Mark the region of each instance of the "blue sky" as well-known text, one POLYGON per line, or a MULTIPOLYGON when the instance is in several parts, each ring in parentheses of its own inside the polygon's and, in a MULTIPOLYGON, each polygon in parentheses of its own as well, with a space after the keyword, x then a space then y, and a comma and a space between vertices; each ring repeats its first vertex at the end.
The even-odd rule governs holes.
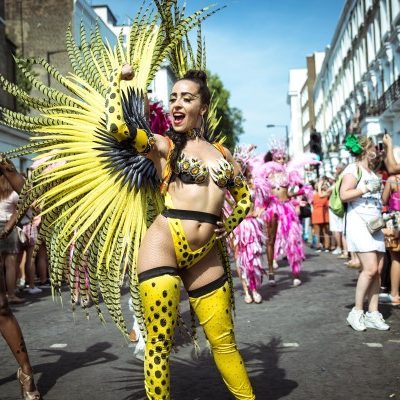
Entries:
MULTIPOLYGON (((330 44, 344 4, 344 0, 228 0, 223 1, 187 0, 188 10, 193 11, 209 4, 228 5, 225 9, 211 17, 203 23, 203 31, 206 41, 208 70, 218 74, 231 95, 230 104, 242 111, 245 121, 243 125, 245 132, 240 138, 240 143, 253 143, 257 145, 259 152, 265 152, 272 137, 284 136, 284 128, 265 128, 266 124, 289 124, 290 118, 287 98, 289 69, 306 67, 306 56, 316 51, 323 51, 330 44)), ((128 17, 133 17, 141 0, 88 0, 93 4, 108 4, 120 23, 126 23, 128 17)))

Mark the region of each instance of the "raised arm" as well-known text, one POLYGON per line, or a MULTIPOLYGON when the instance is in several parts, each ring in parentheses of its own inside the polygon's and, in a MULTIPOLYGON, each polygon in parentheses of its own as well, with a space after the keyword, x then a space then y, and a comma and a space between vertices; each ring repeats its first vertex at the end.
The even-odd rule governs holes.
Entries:
POLYGON ((323 181, 319 181, 317 187, 318 194, 320 198, 324 198, 329 197, 332 191, 332 189, 328 188, 327 190, 323 189, 324 182, 323 181))
POLYGON ((106 95, 105 106, 106 129, 120 142, 129 141, 139 154, 145 155, 149 154, 152 150, 156 142, 154 135, 150 130, 148 122, 148 115, 146 115, 146 108, 147 98, 140 93, 134 93, 133 90, 129 90, 123 95, 121 91, 121 80, 131 80, 134 75, 132 68, 129 64, 125 64, 118 69, 114 69, 110 76, 109 84, 109 88, 106 95))
POLYGON ((385 148, 385 156, 384 161, 389 174, 396 174, 400 173, 400 164, 397 163, 394 157, 393 150, 393 145, 391 137, 387 134, 386 133, 383 137, 383 141, 385 148))

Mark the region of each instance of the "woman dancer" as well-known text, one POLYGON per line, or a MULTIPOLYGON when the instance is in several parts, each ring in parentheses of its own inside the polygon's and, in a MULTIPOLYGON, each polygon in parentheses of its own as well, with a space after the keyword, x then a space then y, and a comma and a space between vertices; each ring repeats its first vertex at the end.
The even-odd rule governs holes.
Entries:
POLYGON ((291 199, 304 193, 304 187, 295 193, 289 191, 290 187, 302 183, 299 175, 296 170, 291 170, 286 163, 286 155, 283 147, 275 146, 264 158, 265 163, 262 169, 262 173, 268 181, 270 185, 270 193, 265 202, 265 209, 264 216, 267 233, 267 246, 268 274, 269 284, 273 287, 276 283, 274 273, 273 260, 283 253, 287 256, 292 272, 294 287, 301 285, 300 274, 301 265, 304 258, 304 252, 302 240, 302 227, 294 205, 291 199))
POLYGON ((254 399, 252 389, 234 339, 232 319, 228 311, 231 307, 231 286, 229 282, 229 265, 224 265, 219 248, 220 239, 232 231, 250 210, 250 198, 247 186, 239 173, 239 169, 228 150, 216 144, 212 145, 205 138, 204 123, 211 96, 207 86, 205 73, 201 71, 190 71, 174 85, 170 98, 170 110, 172 125, 167 137, 151 135, 142 142, 135 142, 136 149, 147 148, 147 157, 153 161, 160 177, 163 181, 162 186, 165 196, 166 210, 158 216, 148 230, 141 244, 138 261, 139 282, 147 333, 145 356, 145 385, 148 398, 169 398, 169 354, 171 350, 174 330, 178 317, 177 313, 180 291, 180 278, 188 291, 191 307, 198 318, 211 345, 215 362, 229 390, 239 399, 254 399), (221 222, 221 214, 226 188, 238 203, 225 223, 221 222))
MULTIPOLYGON (((262 247, 266 240, 265 233, 265 228, 261 216, 263 211, 262 206, 262 189, 256 185, 252 175, 252 162, 254 159, 251 153, 256 148, 253 145, 249 146, 243 146, 236 149, 234 154, 234 158, 240 166, 247 180, 251 194, 252 199, 254 204, 246 217, 234 231, 234 235, 233 239, 234 245, 234 251, 236 256, 238 273, 241 280, 245 296, 244 301, 248 304, 254 301, 257 305, 262 302, 262 297, 258 290, 262 283, 265 271, 262 265, 262 247)), ((264 182, 264 187, 266 184, 266 180, 257 180, 257 182, 264 182)))

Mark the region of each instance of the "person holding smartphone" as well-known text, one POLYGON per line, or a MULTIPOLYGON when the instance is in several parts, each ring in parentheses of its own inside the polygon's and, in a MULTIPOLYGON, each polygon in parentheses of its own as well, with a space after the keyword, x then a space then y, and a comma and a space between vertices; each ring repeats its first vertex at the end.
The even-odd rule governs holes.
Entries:
POLYGON ((382 205, 381 194, 381 181, 374 171, 379 157, 371 137, 363 136, 349 135, 345 142, 346 149, 356 158, 356 162, 347 166, 343 172, 343 178, 340 190, 341 201, 347 203, 346 224, 346 237, 349 251, 356 252, 360 260, 362 267, 357 283, 355 297, 355 305, 348 315, 347 322, 355 331, 363 331, 367 329, 390 330, 389 326, 384 320, 382 315, 378 310, 378 299, 380 287, 380 274, 382 270, 385 251, 384 237, 382 231, 371 233, 367 228, 368 222, 381 216, 382 205), (364 313, 364 303, 366 296, 368 300, 368 311, 364 313))

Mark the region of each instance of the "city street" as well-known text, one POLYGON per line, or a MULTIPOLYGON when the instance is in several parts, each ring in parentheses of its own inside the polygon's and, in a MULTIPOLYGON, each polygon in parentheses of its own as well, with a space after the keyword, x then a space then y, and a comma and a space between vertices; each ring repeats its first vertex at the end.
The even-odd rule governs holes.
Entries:
MULTIPOLYGON (((331 254, 316 254, 309 250, 302 274, 303 285, 293 289, 286 261, 281 261, 277 273, 278 285, 274 289, 264 285, 262 293, 265 300, 261 305, 243 303, 240 283, 235 274, 236 300, 236 337, 255 389, 257 399, 323 400, 367 400, 400 399, 400 308, 382 304, 381 310, 391 327, 389 332, 376 331, 356 332, 347 326, 344 319, 353 305, 355 287, 358 271, 345 266, 331 254)), ((91 307, 89 321, 79 307, 73 315, 68 304, 67 292, 63 297, 63 305, 53 301, 49 289, 44 295, 26 296, 28 302, 22 306, 13 307, 24 333, 38 385, 45 400, 75 400, 92 399, 113 400, 144 399, 142 368, 141 362, 133 357, 132 350, 113 324, 105 311, 107 325, 102 325, 91 307)), ((171 376, 172 400, 223 400, 231 398, 217 372, 201 333, 201 353, 198 359, 194 358, 192 345, 184 338, 177 336, 177 352, 171 356, 171 376)), ((6 344, 1 340, 0 400, 20 399, 20 392, 15 376, 17 366, 6 344)), ((129 295, 126 291, 122 298, 125 315, 130 324, 128 305, 129 295)), ((187 299, 183 294, 181 303, 184 319, 189 320, 187 299)))

